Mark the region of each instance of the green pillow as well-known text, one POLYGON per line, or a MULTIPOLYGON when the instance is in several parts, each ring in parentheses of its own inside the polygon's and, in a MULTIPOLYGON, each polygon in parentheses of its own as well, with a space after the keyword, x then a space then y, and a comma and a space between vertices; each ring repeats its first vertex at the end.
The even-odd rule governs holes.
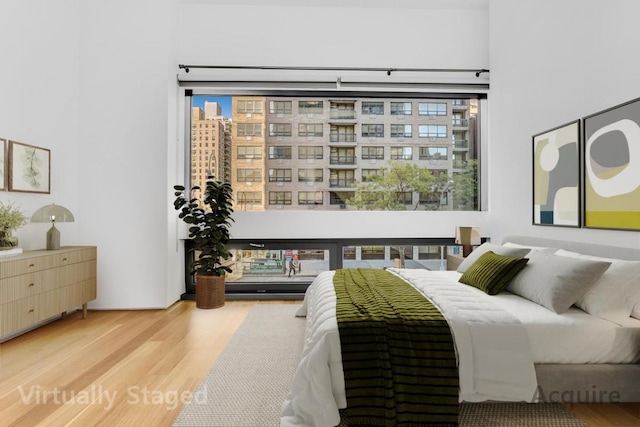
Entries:
POLYGON ((491 251, 487 251, 476 260, 463 274, 459 280, 460 282, 477 288, 490 295, 496 295, 524 268, 528 261, 528 258, 521 258, 499 255, 491 251))

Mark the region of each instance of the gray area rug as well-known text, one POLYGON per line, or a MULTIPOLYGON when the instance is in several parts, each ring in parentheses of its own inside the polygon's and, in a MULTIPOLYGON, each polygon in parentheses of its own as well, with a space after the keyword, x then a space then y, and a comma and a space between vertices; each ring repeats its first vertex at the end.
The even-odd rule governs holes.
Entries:
MULTIPOLYGON (((283 402, 289 390, 302 350, 305 325, 305 320, 294 316, 299 304, 259 304, 253 307, 223 352, 200 384, 192 400, 177 417, 173 425, 179 427, 278 427, 283 402)), ((560 404, 549 403, 539 404, 513 403, 462 403, 460 410, 460 427, 588 427, 560 404)), ((343 421, 339 427, 349 426, 343 421)))

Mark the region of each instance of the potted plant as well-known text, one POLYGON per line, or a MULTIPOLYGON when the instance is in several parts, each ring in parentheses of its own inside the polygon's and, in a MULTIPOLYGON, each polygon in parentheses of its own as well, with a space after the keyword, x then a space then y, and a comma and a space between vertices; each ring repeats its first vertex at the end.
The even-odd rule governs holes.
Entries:
POLYGON ((190 250, 194 252, 193 261, 189 268, 191 274, 195 274, 196 290, 196 307, 201 308, 215 308, 224 306, 225 275, 233 271, 225 261, 231 258, 231 252, 225 247, 230 238, 231 214, 233 213, 232 200, 233 192, 230 184, 208 177, 204 191, 204 197, 202 201, 192 196, 193 191, 201 190, 199 186, 195 186, 187 193, 185 187, 180 185, 174 186, 175 196, 174 206, 176 210, 180 211, 179 216, 188 226, 189 236, 193 244, 190 250))
POLYGON ((26 224, 27 222, 27 218, 22 211, 11 202, 5 203, 0 200, 0 250, 6 250, 16 248, 18 245, 18 238, 13 236, 12 237, 12 232, 16 229, 26 224))

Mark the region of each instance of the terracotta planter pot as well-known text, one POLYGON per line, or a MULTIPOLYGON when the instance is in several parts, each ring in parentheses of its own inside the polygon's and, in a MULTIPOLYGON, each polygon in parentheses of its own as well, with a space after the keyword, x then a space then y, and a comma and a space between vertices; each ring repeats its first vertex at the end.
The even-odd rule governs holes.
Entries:
POLYGON ((203 309, 210 309, 222 307, 225 303, 225 277, 221 276, 207 275, 196 275, 196 307, 203 309))

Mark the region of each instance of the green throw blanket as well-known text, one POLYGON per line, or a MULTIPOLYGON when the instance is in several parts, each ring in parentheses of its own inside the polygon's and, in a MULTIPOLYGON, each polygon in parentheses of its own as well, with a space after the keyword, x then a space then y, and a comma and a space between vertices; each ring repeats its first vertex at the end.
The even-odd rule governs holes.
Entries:
POLYGON ((340 337, 347 403, 346 415, 349 426, 454 426, 458 424, 458 410, 459 380, 453 339, 447 322, 438 309, 416 289, 397 276, 385 270, 363 269, 342 269, 335 272, 334 281, 337 299, 336 311, 340 337))

